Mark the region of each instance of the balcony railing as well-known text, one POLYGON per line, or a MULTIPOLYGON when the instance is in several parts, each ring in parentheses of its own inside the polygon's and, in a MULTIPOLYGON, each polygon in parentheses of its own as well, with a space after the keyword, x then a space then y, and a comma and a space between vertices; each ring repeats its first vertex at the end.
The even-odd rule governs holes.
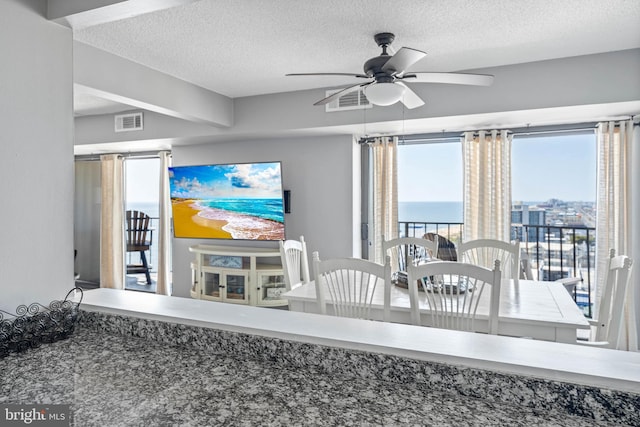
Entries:
POLYGON ((528 258, 533 268, 533 275, 539 280, 556 280, 571 277, 575 277, 581 280, 574 290, 574 299, 581 308, 587 317, 592 317, 593 301, 593 292, 595 288, 595 241, 596 237, 595 228, 591 227, 576 226, 531 225, 511 224, 511 239, 520 239, 522 251, 528 258))
POLYGON ((462 233, 464 225, 463 223, 423 222, 399 222, 399 237, 416 237, 421 238, 427 233, 434 233, 446 238, 457 245, 461 242, 462 233))
MULTIPOLYGON (((580 283, 576 286, 573 296, 575 301, 587 317, 592 317, 593 301, 592 294, 595 288, 595 228, 571 226, 532 225, 512 224, 511 229, 511 238, 521 240, 521 253, 527 257, 530 263, 533 275, 538 280, 556 280, 569 277, 575 277, 580 278, 580 283)), ((446 238, 456 246, 461 242, 464 223, 405 222, 399 222, 399 237, 422 237, 427 233, 434 233, 446 238)))

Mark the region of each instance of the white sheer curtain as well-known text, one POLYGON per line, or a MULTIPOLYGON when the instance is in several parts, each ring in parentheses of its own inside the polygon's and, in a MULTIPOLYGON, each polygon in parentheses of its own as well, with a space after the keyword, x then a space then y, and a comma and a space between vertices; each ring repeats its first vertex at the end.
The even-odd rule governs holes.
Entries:
POLYGON ((171 156, 169 152, 159 152, 160 161, 159 204, 158 244, 158 256, 157 279, 156 294, 171 295, 170 261, 171 239, 170 225, 171 219, 170 198, 168 168, 171 163, 171 156))
MULTIPOLYGON (((597 279, 596 310, 601 297, 606 266, 606 260, 610 249, 615 249, 617 255, 626 255, 632 259, 638 255, 631 253, 632 245, 632 236, 640 230, 632 230, 632 205, 631 178, 632 146, 640 142, 633 139, 633 120, 628 121, 599 123, 597 129, 598 170, 596 244, 596 275, 597 279)), ((625 327, 622 347, 620 349, 638 351, 636 326, 634 294, 637 290, 637 280, 633 280, 629 289, 625 306, 619 308, 625 310, 625 327)), ((634 267, 637 271, 637 259, 634 267)), ((636 273, 633 277, 638 277, 636 273)))
POLYGON ((382 251, 382 237, 388 240, 398 237, 398 198, 397 175, 397 137, 378 137, 371 143, 372 163, 372 181, 373 189, 372 200, 373 212, 372 229, 370 236, 374 257, 368 256, 376 262, 383 263, 384 259, 382 251))
POLYGON ((511 203, 511 153, 512 135, 506 130, 494 130, 490 131, 466 132, 462 138, 463 153, 464 211, 464 230, 463 241, 469 241, 477 239, 495 239, 505 241, 510 241, 511 203))
MULTIPOLYGON (((636 144, 631 146, 631 170, 636 172, 632 173, 631 186, 631 190, 632 200, 630 204, 632 214, 631 223, 629 235, 631 236, 631 251, 629 256, 640 260, 640 213, 640 174, 640 146, 640 127, 637 122, 640 121, 640 115, 636 115, 633 119, 636 124, 633 129, 633 140, 636 144)), ((640 269, 639 265, 640 261, 637 261, 635 269, 632 269, 631 276, 631 285, 634 293, 629 300, 635 302, 635 309, 637 340, 640 342, 640 269)))
POLYGON ((106 288, 124 289, 125 278, 124 257, 125 248, 124 235, 124 172, 123 157, 117 154, 101 155, 101 222, 100 245, 100 286, 106 288))

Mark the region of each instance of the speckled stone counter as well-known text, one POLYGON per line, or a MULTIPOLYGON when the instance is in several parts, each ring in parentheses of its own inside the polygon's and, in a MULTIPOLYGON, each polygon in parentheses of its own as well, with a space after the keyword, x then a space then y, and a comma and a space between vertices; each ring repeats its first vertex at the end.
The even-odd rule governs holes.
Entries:
POLYGON ((28 403, 71 404, 75 425, 152 425, 332 425, 500 425, 519 426, 640 425, 640 395, 468 368, 252 335, 95 312, 82 312, 80 324, 71 339, 0 359, 0 403, 28 403))
MULTIPOLYGON (((394 369, 379 370, 381 364, 392 362, 370 355, 332 353, 331 349, 288 349, 305 351, 301 356, 275 354, 287 349, 287 343, 255 341, 250 337, 208 334, 202 337, 202 331, 141 320, 90 317, 77 329, 71 338, 0 359, 0 403, 22 403, 71 404, 73 426, 202 426, 235 425, 241 426, 348 425, 519 426, 601 426, 618 425, 610 421, 596 421, 548 408, 535 408, 453 393, 428 385, 449 380, 458 383, 466 382, 453 373, 435 369, 430 372, 416 366, 390 381, 375 378, 389 376, 394 369), (319 359, 315 366, 299 367, 302 360, 313 355, 344 358, 341 367, 319 359), (180 345, 168 346, 167 342, 176 331, 184 338, 180 345), (416 370, 420 370, 424 381, 416 381, 416 370), (125 334, 113 333, 119 326, 127 330, 125 334), (253 352, 261 357, 247 358, 246 351, 253 352), (212 346, 214 341, 227 343, 212 346)), ((503 390, 495 389, 493 394, 502 394, 503 390)))

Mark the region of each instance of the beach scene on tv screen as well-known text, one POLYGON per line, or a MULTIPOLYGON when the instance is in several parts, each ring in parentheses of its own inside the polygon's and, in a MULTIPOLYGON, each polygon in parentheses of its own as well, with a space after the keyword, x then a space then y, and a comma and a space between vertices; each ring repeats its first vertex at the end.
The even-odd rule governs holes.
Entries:
POLYGON ((187 166, 173 167, 169 168, 169 177, 175 237, 256 240, 284 240, 284 208, 280 162, 263 163, 187 166))

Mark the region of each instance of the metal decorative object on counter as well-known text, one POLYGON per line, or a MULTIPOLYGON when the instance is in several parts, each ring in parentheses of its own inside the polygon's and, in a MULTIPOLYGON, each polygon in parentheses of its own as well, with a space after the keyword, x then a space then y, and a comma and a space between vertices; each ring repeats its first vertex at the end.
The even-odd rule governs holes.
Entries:
POLYGON ((37 348, 43 343, 51 343, 68 338, 73 332, 78 319, 79 307, 83 297, 83 292, 81 288, 75 287, 68 292, 64 300, 60 301, 54 300, 47 307, 37 302, 29 305, 21 305, 17 307, 15 315, 0 309, 0 359, 13 352, 20 352, 32 348, 37 348), (69 299, 70 294, 80 291, 80 299, 76 302, 69 299))

